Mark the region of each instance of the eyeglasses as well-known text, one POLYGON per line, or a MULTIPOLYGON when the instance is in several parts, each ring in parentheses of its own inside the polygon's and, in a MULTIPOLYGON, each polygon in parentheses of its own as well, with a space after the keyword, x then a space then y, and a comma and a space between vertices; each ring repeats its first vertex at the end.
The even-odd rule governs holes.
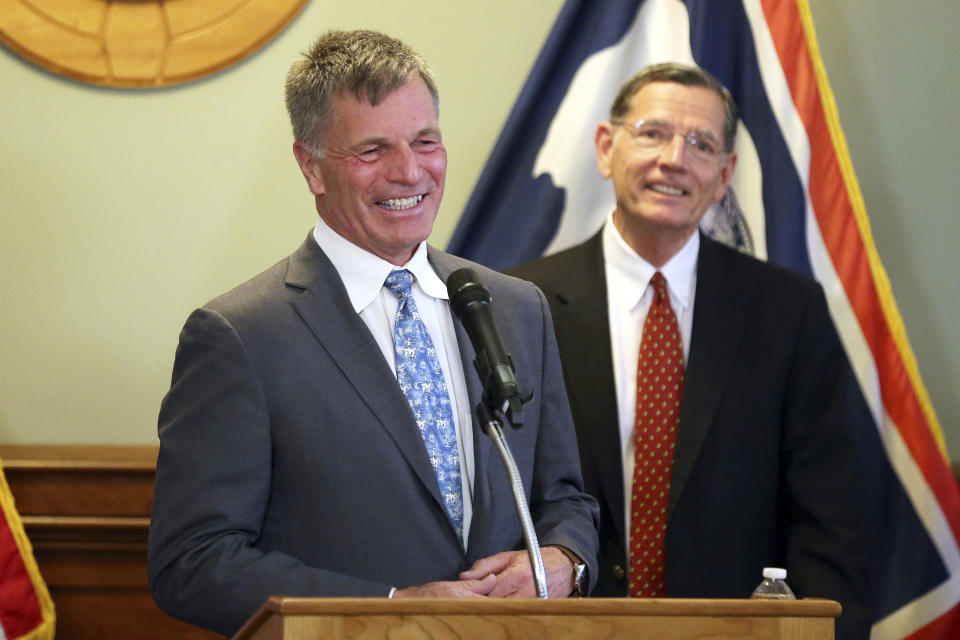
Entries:
MULTIPOLYGON (((663 122, 638 120, 632 123, 627 123, 615 120, 614 124, 623 126, 625 130, 629 132, 635 145, 646 150, 659 150, 670 144, 678 133, 672 126, 663 122)), ((725 152, 719 140, 710 131, 690 131, 685 133, 680 133, 686 142, 686 149, 694 160, 704 163, 712 161, 723 156, 725 152)))

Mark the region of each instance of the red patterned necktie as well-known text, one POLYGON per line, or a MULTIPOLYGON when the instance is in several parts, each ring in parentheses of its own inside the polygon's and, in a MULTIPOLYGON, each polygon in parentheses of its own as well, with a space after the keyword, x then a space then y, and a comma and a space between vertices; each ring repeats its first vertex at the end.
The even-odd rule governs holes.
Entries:
POLYGON ((677 319, 671 307, 664 277, 658 270, 651 280, 654 290, 654 297, 644 323, 638 361, 636 411, 634 437, 635 451, 631 503, 629 594, 634 597, 665 597, 665 575, 664 542, 669 491, 684 376, 683 346, 677 319))

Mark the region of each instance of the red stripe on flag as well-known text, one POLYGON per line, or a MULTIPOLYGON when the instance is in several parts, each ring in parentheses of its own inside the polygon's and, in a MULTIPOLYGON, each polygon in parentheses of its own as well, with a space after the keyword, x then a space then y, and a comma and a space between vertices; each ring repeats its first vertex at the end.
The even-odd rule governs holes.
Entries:
POLYGON ((9 639, 18 638, 40 627, 43 622, 39 601, 30 577, 4 512, 0 507, 0 625, 9 639))
POLYGON ((960 605, 957 605, 946 613, 922 628, 906 637, 904 640, 941 640, 944 638, 950 638, 960 626, 960 605))
POLYGON ((805 127, 810 144, 811 158, 809 192, 813 209, 825 244, 875 361, 884 407, 897 427, 911 454, 939 503, 950 525, 955 540, 960 540, 960 491, 933 435, 920 401, 885 316, 865 246, 856 219, 822 103, 811 52, 796 2, 762 0, 763 10, 796 108, 805 127))

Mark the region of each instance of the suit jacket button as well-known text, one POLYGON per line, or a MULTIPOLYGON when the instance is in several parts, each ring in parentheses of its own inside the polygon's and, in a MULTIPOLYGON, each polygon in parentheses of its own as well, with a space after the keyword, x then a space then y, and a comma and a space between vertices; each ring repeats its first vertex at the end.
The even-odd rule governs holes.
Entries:
POLYGON ((619 565, 614 565, 612 572, 613 577, 617 580, 623 580, 625 577, 625 570, 619 565))

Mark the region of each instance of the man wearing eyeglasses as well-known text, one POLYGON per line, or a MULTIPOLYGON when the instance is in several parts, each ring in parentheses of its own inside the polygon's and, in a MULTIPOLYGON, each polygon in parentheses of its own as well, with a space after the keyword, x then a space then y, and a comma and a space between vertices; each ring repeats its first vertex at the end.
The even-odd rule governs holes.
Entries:
POLYGON ((539 285, 550 303, 579 441, 586 488, 601 503, 600 574, 594 596, 748 598, 766 566, 784 567, 797 597, 835 598, 843 605, 837 638, 868 638, 871 617, 865 573, 867 549, 859 510, 856 442, 836 409, 853 393, 842 374, 849 365, 829 317, 822 288, 812 280, 746 256, 700 235, 697 227, 708 208, 724 196, 736 166, 734 143, 738 117, 731 95, 713 76, 698 68, 669 63, 645 68, 623 85, 612 106, 610 120, 599 125, 594 139, 599 172, 613 183, 616 205, 600 232, 580 246, 525 264, 512 272, 539 285))

